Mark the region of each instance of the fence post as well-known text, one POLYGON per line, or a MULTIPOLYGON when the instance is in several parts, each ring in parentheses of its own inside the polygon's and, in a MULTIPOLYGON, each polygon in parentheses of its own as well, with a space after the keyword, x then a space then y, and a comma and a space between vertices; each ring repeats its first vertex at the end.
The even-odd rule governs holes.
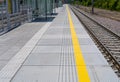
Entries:
POLYGON ((5 30, 6 32, 10 30, 11 28, 10 20, 10 16, 8 8, 8 0, 6 0, 6 10, 7 22, 7 29, 5 30))
POLYGON ((47 21, 47 0, 45 0, 45 17, 47 21))
MULTIPOLYGON (((4 15, 4 12, 3 14, 4 10, 4 6, 2 2, 1 11, 1 19, 2 27, 2 31, 4 31, 4 26, 3 21, 4 23, 4 17, 3 19, 4 15)), ((1 29, 0 28, 0 30, 1 30, 1 29)))

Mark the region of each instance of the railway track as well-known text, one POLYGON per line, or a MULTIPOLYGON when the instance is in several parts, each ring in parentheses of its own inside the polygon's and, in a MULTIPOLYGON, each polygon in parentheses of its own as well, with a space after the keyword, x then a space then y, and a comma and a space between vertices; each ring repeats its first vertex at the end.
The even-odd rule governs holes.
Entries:
POLYGON ((90 35, 91 35, 93 39, 98 46, 99 48, 102 52, 109 63, 114 70, 115 72, 118 76, 119 78, 120 76, 120 36, 119 36, 110 30, 106 28, 102 25, 97 22, 92 18, 88 16, 88 15, 84 13, 79 9, 74 6, 70 6, 72 10, 75 14, 85 27, 90 35))

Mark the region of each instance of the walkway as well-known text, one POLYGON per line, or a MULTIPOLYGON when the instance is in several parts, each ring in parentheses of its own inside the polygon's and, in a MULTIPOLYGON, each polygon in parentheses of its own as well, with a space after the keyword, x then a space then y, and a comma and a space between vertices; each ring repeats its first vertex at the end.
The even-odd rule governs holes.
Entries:
MULTIPOLYGON (((26 27, 41 27, 38 32, 36 29, 36 35, 34 30, 32 28, 30 31, 31 35, 35 35, 30 39, 30 37, 29 37, 29 41, 25 36, 30 36, 28 32, 25 33, 21 35, 21 40, 23 38, 27 39, 28 42, 21 47, 21 49, 16 50, 15 46, 13 49, 14 52, 14 48, 15 49, 17 53, 16 54, 15 56, 11 56, 11 58, 9 62, 7 61, 5 66, 1 69, 0 74, 0 82, 120 82, 118 78, 107 62, 105 58, 103 56, 82 25, 72 11, 65 4, 60 10, 59 14, 56 17, 53 21, 51 21, 42 24, 38 22, 29 24, 30 25, 26 27), (34 32, 33 34, 32 32, 33 30, 34 32), (40 26, 42 25, 43 27, 40 26)), ((17 31, 13 34, 10 35, 12 36, 15 41, 15 37, 20 38, 16 36, 18 32, 17 31)), ((5 39, 6 35, 3 35, 5 36, 0 37, 0 41, 5 39)), ((8 44, 10 47, 15 44, 14 43, 10 45, 8 42, 8 44)), ((3 57, 7 59, 7 55, 3 57)), ((8 51, 11 49, 7 47, 8 51)), ((5 53, 5 49, 4 52, 0 53, 0 54, 5 53)), ((10 38, 9 33, 7 36, 9 36, 10 38)), ((7 45, 7 43, 3 43, 5 44, 7 45)), ((27 26, 22 25, 25 27, 27 26)), ((17 39, 16 42, 18 42, 17 39)))

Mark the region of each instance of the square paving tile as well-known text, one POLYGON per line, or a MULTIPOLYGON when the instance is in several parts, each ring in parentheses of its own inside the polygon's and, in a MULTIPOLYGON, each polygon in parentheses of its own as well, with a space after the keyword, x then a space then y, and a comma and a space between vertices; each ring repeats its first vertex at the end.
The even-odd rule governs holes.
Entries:
POLYGON ((63 46, 67 46, 68 45, 72 46, 72 39, 70 38, 63 38, 62 42, 63 46))
POLYGON ((0 70, 6 65, 8 61, 6 60, 0 60, 0 70))
POLYGON ((87 38, 91 39, 89 35, 87 34, 77 34, 77 37, 78 39, 83 38, 87 38))
POLYGON ((84 30, 86 29, 76 28, 75 29, 76 34, 84 34, 88 35, 88 33, 84 30))
POLYGON ((83 53, 89 53, 87 54, 95 53, 100 54, 98 53, 102 54, 101 53, 97 47, 95 46, 97 45, 80 45, 82 52, 83 53))
POLYGON ((52 30, 48 30, 44 33, 49 34, 62 34, 63 32, 61 28, 61 30, 57 29, 50 29, 52 30))
POLYGON ((25 62, 24 65, 41 65, 45 66, 50 65, 48 66, 53 65, 60 65, 60 55, 62 54, 56 54, 58 53, 54 54, 50 54, 48 53, 46 54, 40 53, 38 54, 30 54, 30 55, 25 62))
POLYGON ((95 43, 91 40, 93 39, 87 38, 79 38, 79 41, 80 45, 95 45, 95 43))
POLYGON ((88 65, 95 65, 100 66, 105 65, 109 66, 109 65, 105 59, 102 54, 97 54, 91 53, 89 54, 83 54, 84 60, 86 64, 86 65, 90 66, 88 65))
POLYGON ((59 71, 59 67, 57 66, 23 66, 18 72, 11 82, 58 82, 59 71))
POLYGON ((61 48, 62 51, 60 52, 65 53, 71 53, 69 54, 74 53, 73 48, 73 46, 62 46, 62 50, 61 48))
POLYGON ((36 46, 32 52, 33 53, 61 53, 61 46, 36 46))
POLYGON ((62 45, 62 39, 43 39, 39 40, 40 41, 36 44, 40 46, 41 45, 45 45, 43 46, 47 45, 45 46, 50 45, 56 45, 56 46, 60 45, 58 46, 62 45))
POLYGON ((88 68, 88 70, 91 81, 92 82, 120 82, 120 81, 116 75, 115 74, 111 67, 99 66, 91 66, 86 68, 88 68))
POLYGON ((46 34, 48 35, 43 35, 41 39, 62 39, 63 38, 63 34, 55 34, 57 35, 53 34, 50 35, 46 34))

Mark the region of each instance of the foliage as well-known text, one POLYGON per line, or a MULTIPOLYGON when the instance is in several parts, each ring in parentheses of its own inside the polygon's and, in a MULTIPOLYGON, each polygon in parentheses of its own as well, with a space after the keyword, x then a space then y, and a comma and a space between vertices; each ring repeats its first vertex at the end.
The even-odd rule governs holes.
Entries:
MULTIPOLYGON (((98 8, 108 9, 111 10, 115 10, 120 11, 120 0, 94 0, 94 6, 98 8)), ((91 6, 92 2, 92 0, 74 0, 73 4, 74 2, 74 4, 78 4, 86 6, 91 6)))

